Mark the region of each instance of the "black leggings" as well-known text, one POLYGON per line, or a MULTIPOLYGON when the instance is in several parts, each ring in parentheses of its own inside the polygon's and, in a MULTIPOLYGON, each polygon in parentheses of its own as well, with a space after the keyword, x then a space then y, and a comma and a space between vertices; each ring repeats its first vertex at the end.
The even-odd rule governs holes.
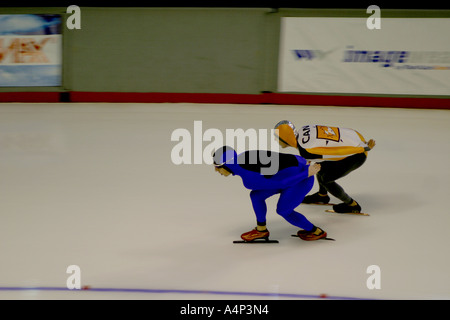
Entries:
POLYGON ((367 157, 364 153, 359 153, 338 161, 327 161, 321 162, 321 170, 316 174, 319 185, 319 194, 326 194, 328 192, 345 203, 350 204, 353 200, 344 190, 341 186, 340 186, 334 181, 345 176, 351 172, 358 168, 366 161, 367 157))

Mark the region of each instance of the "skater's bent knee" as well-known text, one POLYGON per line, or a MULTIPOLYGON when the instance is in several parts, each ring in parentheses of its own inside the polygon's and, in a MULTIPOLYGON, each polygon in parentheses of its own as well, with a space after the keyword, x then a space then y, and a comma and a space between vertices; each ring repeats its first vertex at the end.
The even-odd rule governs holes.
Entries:
POLYGON ((334 183, 336 179, 335 178, 328 175, 324 175, 319 178, 318 176, 318 182, 323 185, 330 184, 334 183))
POLYGON ((280 216, 285 217, 289 215, 291 212, 292 214, 293 209, 289 208, 287 208, 277 207, 276 211, 280 216))

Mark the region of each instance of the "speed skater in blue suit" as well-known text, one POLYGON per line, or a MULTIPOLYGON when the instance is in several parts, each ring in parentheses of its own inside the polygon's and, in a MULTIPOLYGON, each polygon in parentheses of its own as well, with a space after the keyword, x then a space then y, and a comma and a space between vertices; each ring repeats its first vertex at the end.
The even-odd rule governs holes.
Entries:
POLYGON ((308 241, 322 239, 328 235, 325 231, 311 223, 305 216, 294 209, 301 204, 304 198, 312 188, 314 183, 314 176, 320 169, 320 164, 307 164, 305 159, 297 155, 280 153, 262 150, 256 150, 246 151, 238 155, 234 149, 229 146, 225 146, 216 150, 213 155, 215 170, 225 177, 232 175, 241 177, 245 188, 250 189, 250 197, 255 214, 257 224, 256 228, 241 235, 243 241, 250 242, 260 239, 268 239, 270 234, 266 225, 266 218, 267 210, 266 199, 276 194, 280 194, 277 205, 276 212, 291 224, 302 229, 296 234, 302 239, 308 241))

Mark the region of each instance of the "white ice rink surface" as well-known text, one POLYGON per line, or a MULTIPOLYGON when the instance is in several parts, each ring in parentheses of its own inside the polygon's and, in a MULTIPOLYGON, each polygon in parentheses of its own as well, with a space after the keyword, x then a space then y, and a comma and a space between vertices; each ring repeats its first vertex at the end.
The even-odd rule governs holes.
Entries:
POLYGON ((450 299, 450 169, 450 111, 373 108, 257 105, 130 104, 75 104, 0 104, 0 299, 293 299, 314 298, 322 294, 329 296, 370 299, 450 299), (255 219, 247 190, 239 177, 222 177, 208 164, 176 165, 172 163, 171 150, 178 142, 170 140, 174 129, 185 128, 194 134, 194 120, 202 120, 203 129, 271 129, 281 119, 289 119, 298 127, 312 123, 355 128, 367 139, 374 138, 377 144, 362 167, 338 181, 371 217, 325 214, 322 206, 301 205, 296 209, 337 240, 306 242, 290 236, 298 230, 275 213, 277 195, 268 200, 268 225, 272 239, 278 239, 280 244, 232 244, 241 234, 255 227, 255 219), (90 286, 91 290, 63 290, 70 275, 66 271, 71 264, 81 268, 81 286, 90 286), (369 290, 366 284, 369 265, 378 265, 381 271, 381 288, 369 290), (113 292, 95 289, 121 289, 113 292))

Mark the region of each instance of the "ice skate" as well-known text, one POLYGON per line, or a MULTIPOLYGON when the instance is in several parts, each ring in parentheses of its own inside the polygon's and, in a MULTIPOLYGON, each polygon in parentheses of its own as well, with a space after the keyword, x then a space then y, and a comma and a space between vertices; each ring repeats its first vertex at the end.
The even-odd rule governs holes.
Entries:
POLYGON ((252 230, 248 232, 242 234, 241 237, 242 240, 237 241, 233 241, 233 243, 278 243, 278 240, 269 240, 269 237, 270 233, 267 229, 264 231, 258 231, 256 227, 255 229, 252 230))
POLYGON ((323 196, 318 193, 320 192, 317 192, 313 194, 305 197, 302 202, 302 203, 307 204, 328 204, 330 200, 330 197, 327 195, 323 196))
POLYGON ((333 211, 337 213, 361 213, 361 208, 359 204, 355 201, 356 205, 351 205, 344 203, 333 205, 333 211))
POLYGON ((314 227, 311 231, 301 230, 297 231, 297 236, 301 239, 307 241, 313 241, 321 239, 331 240, 335 239, 327 238, 327 234, 325 231, 318 227, 314 227))
POLYGON ((241 235, 241 239, 248 242, 256 240, 268 240, 270 233, 267 229, 264 231, 258 231, 257 228, 254 229, 241 235))

